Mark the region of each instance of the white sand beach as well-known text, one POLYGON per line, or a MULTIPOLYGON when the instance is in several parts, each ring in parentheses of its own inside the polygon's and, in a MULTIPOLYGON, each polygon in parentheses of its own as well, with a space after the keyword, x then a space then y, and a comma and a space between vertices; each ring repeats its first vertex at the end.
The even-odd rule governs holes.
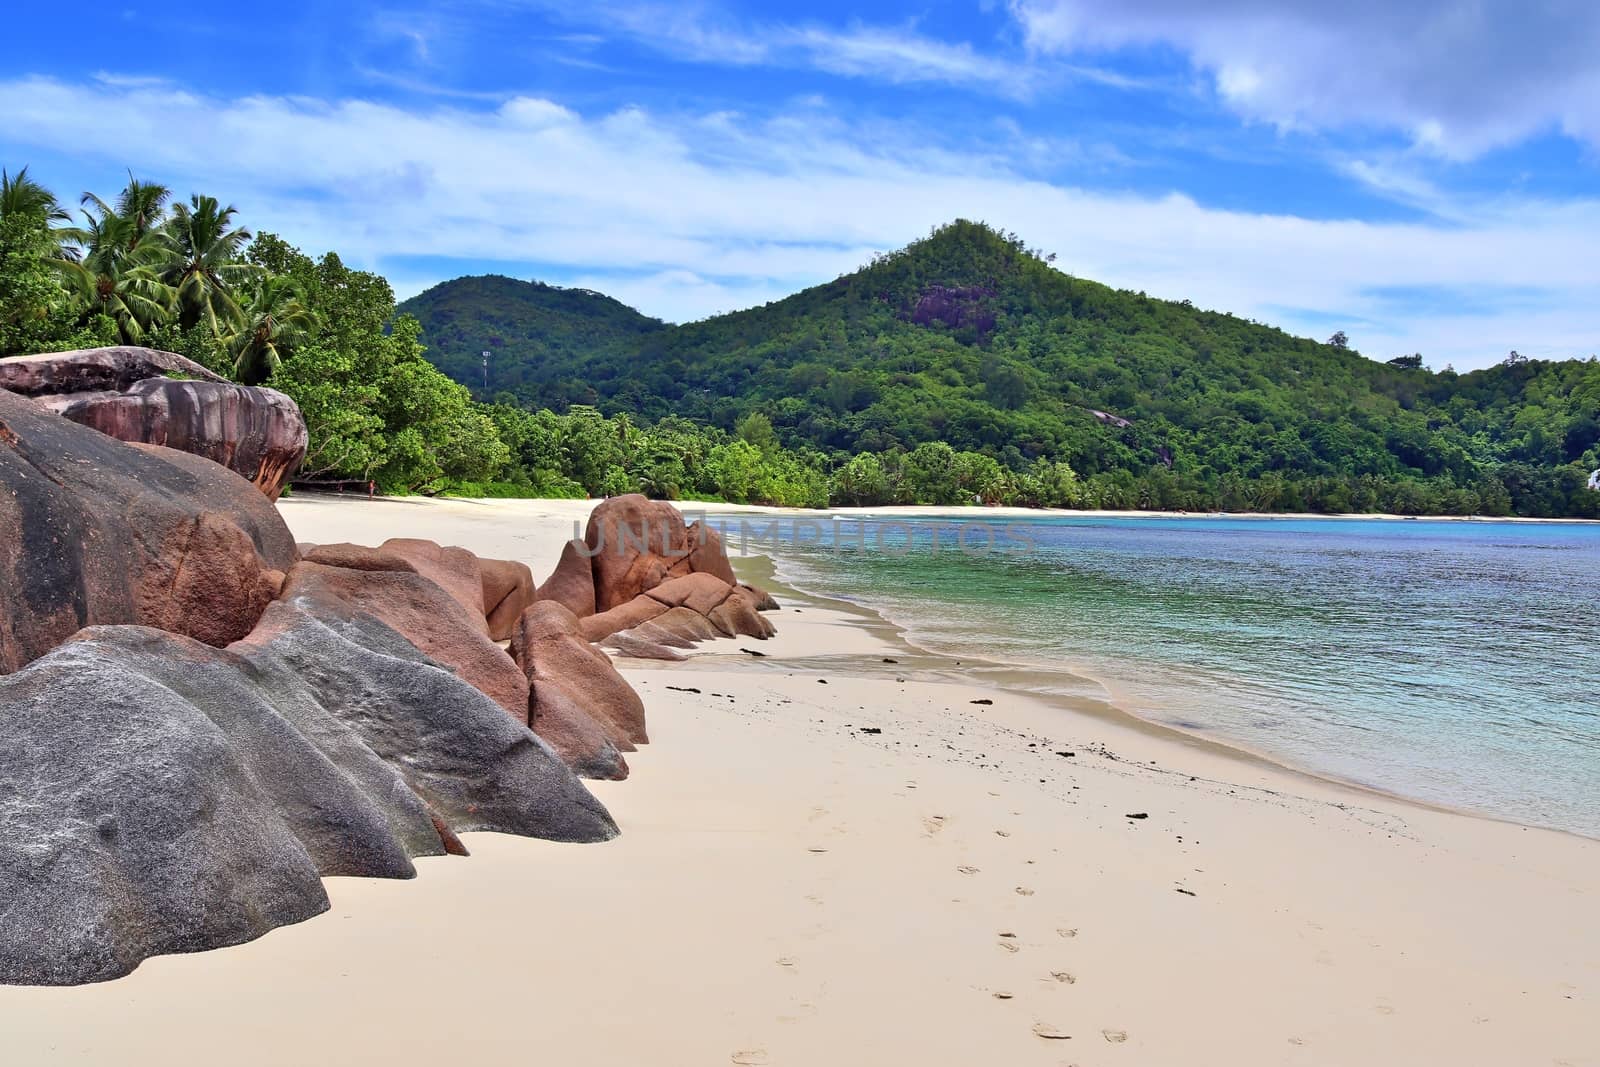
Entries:
MULTIPOLYGON (((629 756, 630 780, 590 783, 623 828, 620 839, 601 845, 561 845, 489 834, 466 835, 471 858, 424 859, 411 882, 333 879, 330 913, 232 949, 151 960, 122 980, 77 988, 0 988, 0 1062, 19 1065, 358 1064, 945 1065, 1600 1064, 1600 842, 1412 804, 1301 774, 1137 723, 966 679, 953 662, 913 650, 867 611, 784 593, 773 641, 716 641, 684 664, 619 661, 646 701, 652 744, 629 756)), ((589 501, 376 501, 297 497, 279 505, 298 538, 314 542, 417 536, 527 563, 543 578, 589 501)))

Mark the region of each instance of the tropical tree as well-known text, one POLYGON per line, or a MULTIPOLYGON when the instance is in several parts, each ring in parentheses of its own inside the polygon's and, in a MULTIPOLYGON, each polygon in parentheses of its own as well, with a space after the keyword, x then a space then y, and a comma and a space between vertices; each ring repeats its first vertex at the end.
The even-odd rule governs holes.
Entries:
POLYGON ((176 294, 161 280, 160 269, 166 258, 161 242, 140 239, 136 234, 136 223, 96 197, 86 196, 85 202, 94 207, 83 211, 84 225, 68 232, 75 247, 72 253, 53 261, 84 322, 102 314, 114 322, 123 343, 138 343, 150 329, 170 317, 176 294))
POLYGON ((223 339, 233 362, 233 377, 246 385, 258 385, 272 376, 290 349, 305 342, 319 326, 318 316, 304 304, 298 283, 293 277, 285 275, 264 275, 259 277, 236 325, 223 339))
POLYGON ((120 193, 114 206, 109 204, 91 192, 83 192, 79 202, 86 207, 93 206, 100 218, 116 217, 126 224, 122 231, 127 240, 130 249, 136 247, 146 238, 160 229, 166 218, 166 206, 171 196, 170 188, 159 183, 141 182, 130 173, 128 183, 120 193))
POLYGON ((220 206, 216 198, 194 194, 188 204, 175 204, 170 220, 159 231, 166 258, 160 272, 161 280, 174 291, 180 327, 188 330, 203 322, 216 336, 224 336, 245 317, 234 294, 242 284, 259 273, 255 267, 243 261, 243 251, 252 236, 248 230, 233 225, 236 208, 220 206))
POLYGON ((57 200, 53 193, 28 175, 28 167, 23 166, 13 178, 6 170, 0 169, 0 219, 23 216, 40 219, 47 225, 70 221, 70 215, 57 200))

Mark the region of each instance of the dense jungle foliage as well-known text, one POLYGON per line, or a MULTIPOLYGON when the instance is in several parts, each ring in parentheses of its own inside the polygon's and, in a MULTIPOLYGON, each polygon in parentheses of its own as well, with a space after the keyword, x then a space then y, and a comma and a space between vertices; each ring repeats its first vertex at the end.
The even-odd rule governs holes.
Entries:
POLYGON ((1038 506, 1600 516, 1600 495, 1584 487, 1588 470, 1600 466, 1600 363, 1521 360, 1465 375, 1428 372, 1414 356, 1379 365, 1338 344, 1318 344, 1248 321, 1108 288, 1060 273, 1015 237, 960 221, 853 274, 760 308, 672 328, 600 294, 490 277, 447 282, 398 307, 384 278, 347 268, 333 252, 313 259, 272 234, 252 234, 214 197, 175 201, 167 187, 133 180, 110 202, 85 192, 76 216, 23 170, 0 176, 0 356, 125 342, 177 351, 239 381, 282 388, 303 407, 313 439, 303 478, 374 480, 386 491, 502 495, 596 495, 640 490, 655 496, 794 505, 987 502, 1038 506), (487 390, 481 352, 491 352, 487 390))

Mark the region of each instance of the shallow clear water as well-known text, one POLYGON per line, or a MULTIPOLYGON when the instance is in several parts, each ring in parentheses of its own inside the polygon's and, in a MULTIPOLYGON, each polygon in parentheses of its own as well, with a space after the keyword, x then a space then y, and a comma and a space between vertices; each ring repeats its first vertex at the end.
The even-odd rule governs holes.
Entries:
POLYGON ((1600 525, 1472 522, 1143 518, 1053 518, 1027 521, 1004 533, 1010 519, 966 518, 966 553, 948 523, 936 537, 933 524, 869 519, 828 525, 820 538, 787 525, 777 543, 763 547, 779 560, 781 575, 820 593, 861 600, 907 627, 911 640, 932 650, 1070 670, 1097 680, 1121 707, 1144 717, 1235 742, 1298 766, 1427 800, 1600 837, 1600 525), (981 551, 990 532, 996 550, 981 551))

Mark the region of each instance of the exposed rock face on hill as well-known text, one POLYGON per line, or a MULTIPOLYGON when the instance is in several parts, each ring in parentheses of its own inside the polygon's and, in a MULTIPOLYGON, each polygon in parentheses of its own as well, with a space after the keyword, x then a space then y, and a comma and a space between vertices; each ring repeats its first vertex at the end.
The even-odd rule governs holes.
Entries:
POLYGON ((412 856, 462 851, 456 831, 483 829, 570 841, 598 841, 616 835, 614 822, 545 745, 481 693, 431 662, 396 633, 371 618, 318 618, 319 603, 276 603, 251 638, 225 651, 144 627, 93 628, 15 675, 0 680, 7 741, 0 749, 0 825, 0 981, 66 985, 120 976, 150 955, 231 945, 327 909, 319 875, 410 877, 412 856))
POLYGON ((90 624, 141 623, 221 646, 248 634, 297 558, 295 542, 271 503, 242 479, 210 462, 169 449, 131 447, 57 417, 18 395, 0 390, 0 674, 18 669, 90 624))
POLYGON ((234 385, 193 362, 173 354, 130 346, 0 359, 0 388, 26 395, 68 419, 124 441, 161 445, 202 456, 229 468, 254 483, 269 499, 276 499, 306 453, 308 431, 295 401, 278 391, 234 385), (187 380, 173 380, 168 374, 182 374, 187 380))

